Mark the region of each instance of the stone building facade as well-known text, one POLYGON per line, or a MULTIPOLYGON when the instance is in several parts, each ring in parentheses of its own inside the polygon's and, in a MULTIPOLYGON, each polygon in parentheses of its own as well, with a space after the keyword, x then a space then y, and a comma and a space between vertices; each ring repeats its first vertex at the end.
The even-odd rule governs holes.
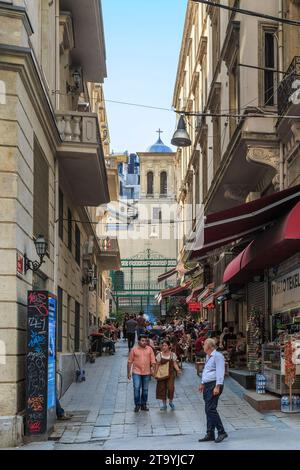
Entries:
MULTIPOLYGON (((294 83, 298 74, 299 32, 296 26, 281 23, 279 18, 300 19, 300 3, 295 0, 266 1, 230 0, 221 3, 233 7, 259 12, 275 19, 265 19, 191 1, 188 2, 185 24, 174 93, 173 107, 186 115, 187 129, 193 142, 191 147, 177 149, 177 196, 179 211, 183 220, 192 219, 192 223, 182 224, 181 243, 178 256, 184 261, 191 259, 195 244, 186 241, 193 240, 193 234, 199 232, 205 216, 249 202, 298 184, 299 180, 298 150, 299 144, 297 119, 286 119, 285 114, 298 115, 298 105, 288 101, 294 90, 297 104, 297 87, 294 83)), ((248 284, 235 302, 227 302, 212 310, 212 323, 220 327, 226 322, 245 331, 251 303, 261 305, 265 313, 269 312, 268 284, 267 277, 262 273, 248 284), (255 291, 259 300, 255 301, 255 291)), ((227 245, 211 252, 201 263, 208 268, 207 282, 213 283, 216 289, 222 285, 224 269, 246 245, 227 245)), ((269 321, 266 314, 266 329, 269 321)))
MULTIPOLYGON (((107 315, 105 281, 99 277, 106 257, 93 220, 97 214, 96 207, 110 202, 110 192, 115 193, 114 179, 108 180, 105 161, 105 143, 102 147, 100 130, 101 122, 97 110, 91 106, 89 83, 102 83, 106 75, 106 61, 101 3, 97 0, 88 0, 88 9, 81 1, 57 0, 50 2, 46 0, 14 0, 0 3, 0 87, 1 91, 0 110, 0 342, 4 353, 0 362, 0 446, 6 447, 19 443, 23 432, 23 412, 25 408, 25 367, 27 312, 27 291, 34 289, 48 290, 57 296, 58 304, 57 331, 58 364, 63 374, 63 389, 67 388, 74 378, 73 351, 82 356, 87 349, 89 327, 107 315), (48 255, 38 272, 24 271, 24 254, 31 260, 38 259, 33 242, 41 233, 48 242, 48 255), (93 269, 94 277, 98 279, 97 285, 90 286, 87 277, 89 269, 93 269)), ((110 256, 118 267, 118 247, 116 243, 110 256)))

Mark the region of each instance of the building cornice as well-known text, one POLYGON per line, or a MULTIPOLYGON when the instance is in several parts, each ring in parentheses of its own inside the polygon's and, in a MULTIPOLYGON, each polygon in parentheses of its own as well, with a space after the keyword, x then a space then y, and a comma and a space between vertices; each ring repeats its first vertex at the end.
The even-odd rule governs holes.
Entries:
POLYGON ((24 7, 13 5, 7 4, 0 1, 0 8, 1 16, 3 17, 14 18, 22 21, 25 29, 29 37, 30 36, 34 33, 34 31, 32 25, 29 18, 26 10, 24 7))
POLYGON ((174 92, 173 99, 173 107, 176 108, 179 92, 180 94, 181 81, 186 63, 187 52, 190 44, 190 37, 191 31, 193 24, 193 20, 195 13, 199 7, 196 3, 189 0, 187 7, 182 41, 177 72, 174 92))
POLYGON ((56 149, 61 142, 59 131, 56 122, 55 113, 45 84, 39 70, 37 62, 32 50, 29 48, 17 46, 12 46, 0 44, 0 68, 3 70, 13 71, 18 73, 21 79, 36 113, 38 119, 52 148, 56 149))

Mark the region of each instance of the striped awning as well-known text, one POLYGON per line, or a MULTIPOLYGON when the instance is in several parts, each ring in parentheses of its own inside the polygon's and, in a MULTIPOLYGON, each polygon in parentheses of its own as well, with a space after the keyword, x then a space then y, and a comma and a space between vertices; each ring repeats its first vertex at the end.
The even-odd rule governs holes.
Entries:
POLYGON ((169 297, 177 296, 184 293, 188 289, 191 284, 191 281, 188 281, 182 285, 162 290, 160 292, 156 297, 157 302, 159 303, 163 300, 162 299, 169 297))
POLYGON ((191 294, 187 297, 186 302, 186 303, 190 303, 191 301, 196 300, 198 296, 201 292, 203 289, 203 285, 202 285, 193 289, 191 294))
POLYGON ((202 302, 205 300, 211 295, 212 295, 214 287, 215 287, 214 283, 212 283, 208 285, 207 286, 200 294, 197 301, 202 302))
POLYGON ((175 267, 170 270, 158 276, 158 283, 159 283, 171 277, 176 274, 177 274, 177 268, 175 267))

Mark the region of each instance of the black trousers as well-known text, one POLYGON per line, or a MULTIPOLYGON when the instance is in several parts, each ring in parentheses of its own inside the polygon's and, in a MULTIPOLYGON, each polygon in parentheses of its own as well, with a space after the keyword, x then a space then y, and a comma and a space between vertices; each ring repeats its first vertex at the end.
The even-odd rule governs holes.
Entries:
POLYGON ((216 396, 213 395, 213 391, 216 385, 215 380, 214 382, 204 383, 205 386, 203 396, 205 403, 205 411, 207 419, 207 434, 211 435, 215 435, 215 428, 218 432, 220 434, 225 432, 223 425, 217 410, 217 407, 220 395, 221 395, 223 390, 223 386, 220 387, 220 394, 216 396))
POLYGON ((128 347, 129 350, 134 346, 135 342, 135 333, 128 333, 127 331, 128 347))

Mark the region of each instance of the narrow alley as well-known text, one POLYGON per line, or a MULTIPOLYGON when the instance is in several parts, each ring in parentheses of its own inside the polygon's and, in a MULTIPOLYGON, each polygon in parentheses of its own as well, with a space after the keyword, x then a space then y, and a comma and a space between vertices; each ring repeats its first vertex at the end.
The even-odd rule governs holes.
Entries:
POLYGON ((243 388, 230 378, 226 379, 225 388, 220 400, 220 415, 230 438, 220 444, 210 443, 199 443, 198 438, 205 433, 205 422, 204 403, 198 389, 199 383, 194 364, 184 362, 182 376, 177 379, 175 400, 176 410, 161 412, 155 397, 155 380, 151 381, 149 391, 149 412, 134 413, 132 382, 128 382, 126 365, 128 349, 125 342, 121 341, 117 344, 117 355, 111 356, 105 354, 97 359, 95 364, 85 364, 86 382, 72 384, 62 399, 62 405, 66 411, 72 412, 75 416, 69 421, 57 422, 54 433, 48 442, 25 445, 21 449, 36 450, 47 449, 64 450, 68 449, 105 450, 129 450, 178 449, 206 450, 287 449, 300 449, 299 440, 294 430, 300 431, 300 415, 291 416, 275 411, 263 414, 256 411, 242 398, 243 388))

